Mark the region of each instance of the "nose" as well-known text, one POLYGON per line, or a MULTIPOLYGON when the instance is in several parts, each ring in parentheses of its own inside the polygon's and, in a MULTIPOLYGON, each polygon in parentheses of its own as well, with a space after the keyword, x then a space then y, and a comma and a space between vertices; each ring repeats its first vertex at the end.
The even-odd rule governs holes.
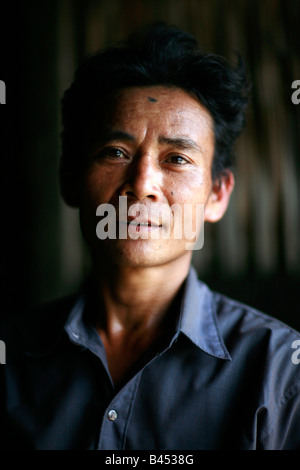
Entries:
POLYGON ((148 154, 144 154, 144 155, 137 157, 130 165, 128 169, 127 177, 125 182, 120 189, 120 195, 125 196, 132 199, 141 200, 150 198, 152 202, 158 202, 161 198, 161 190, 162 176, 158 164, 154 161, 153 157, 148 154))

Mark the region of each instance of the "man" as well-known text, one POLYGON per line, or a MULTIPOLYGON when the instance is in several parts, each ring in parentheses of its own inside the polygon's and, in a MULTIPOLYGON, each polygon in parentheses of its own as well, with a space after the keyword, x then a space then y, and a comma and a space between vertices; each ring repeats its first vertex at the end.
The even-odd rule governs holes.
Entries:
POLYGON ((196 243, 201 229, 196 217, 200 207, 203 222, 217 222, 225 213, 234 185, 232 169, 232 145, 243 126, 248 87, 243 65, 232 66, 220 57, 202 52, 189 34, 163 25, 154 25, 141 34, 131 36, 126 43, 108 49, 87 60, 77 72, 74 82, 62 99, 63 125, 60 177, 63 197, 68 204, 79 208, 82 232, 90 251, 93 269, 91 275, 78 295, 51 304, 6 326, 1 331, 7 350, 7 364, 1 368, 1 420, 6 448, 44 449, 169 450, 216 449, 295 449, 300 447, 300 366, 291 358, 300 335, 275 319, 212 291, 198 280, 191 264, 190 242, 196 243), (195 236, 190 238, 185 229, 190 222, 195 236))

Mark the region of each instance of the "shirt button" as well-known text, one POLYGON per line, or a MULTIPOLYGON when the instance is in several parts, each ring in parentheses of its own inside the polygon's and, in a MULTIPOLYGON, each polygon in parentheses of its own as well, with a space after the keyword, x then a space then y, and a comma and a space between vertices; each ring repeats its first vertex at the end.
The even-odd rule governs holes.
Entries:
POLYGON ((114 421, 117 419, 117 415, 118 416, 116 411, 114 410, 110 410, 108 413, 108 418, 110 421, 114 421))

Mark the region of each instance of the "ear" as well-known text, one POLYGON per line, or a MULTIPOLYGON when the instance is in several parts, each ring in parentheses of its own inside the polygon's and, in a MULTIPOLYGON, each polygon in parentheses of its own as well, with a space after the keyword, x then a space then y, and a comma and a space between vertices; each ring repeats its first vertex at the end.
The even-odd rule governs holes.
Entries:
POLYGON ((229 204, 231 194, 234 188, 234 175, 230 170, 226 170, 218 179, 213 182, 212 189, 205 207, 204 216, 204 220, 208 222, 217 222, 222 218, 226 211, 229 204))
POLYGON ((62 197, 66 204, 70 206, 75 208, 79 207, 79 192, 78 175, 72 173, 68 167, 64 164, 61 159, 59 169, 59 182, 60 190, 62 197))

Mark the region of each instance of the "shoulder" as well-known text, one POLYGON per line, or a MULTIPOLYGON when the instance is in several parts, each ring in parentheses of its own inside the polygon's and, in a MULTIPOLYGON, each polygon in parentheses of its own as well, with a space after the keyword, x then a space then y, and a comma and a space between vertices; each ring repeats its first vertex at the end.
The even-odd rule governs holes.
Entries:
POLYGON ((257 427, 261 429, 261 448, 279 449, 283 448, 292 449, 299 448, 300 437, 299 432, 300 406, 300 333, 281 321, 256 309, 218 293, 213 293, 216 314, 225 343, 232 358, 232 365, 240 380, 247 384, 251 399, 254 395, 258 395, 257 427))
POLYGON ((212 296, 216 317, 222 336, 233 362, 238 363, 237 367, 255 371, 256 376, 267 388, 273 395, 278 406, 292 397, 300 394, 300 333, 281 321, 243 303, 216 292, 212 292, 212 296))
POLYGON ((1 320, 0 325, 0 339, 6 344, 7 357, 12 359, 25 351, 41 347, 46 348, 62 331, 66 320, 76 300, 77 295, 71 294, 55 300, 47 302, 43 304, 26 309, 22 312, 10 315, 1 320))
POLYGON ((240 301, 234 299, 212 289, 198 278, 196 271, 192 268, 190 277, 192 289, 189 290, 189 295, 193 302, 199 303, 204 311, 205 316, 212 313, 215 324, 225 342, 229 344, 236 342, 256 342, 260 340, 266 341, 271 343, 278 347, 282 345, 291 347, 291 342, 300 340, 300 333, 287 324, 276 318, 240 301))
POLYGON ((300 339, 300 333, 288 325, 276 318, 244 303, 228 297, 218 292, 211 291, 216 316, 225 335, 230 333, 234 329, 241 335, 266 335, 270 338, 275 339, 277 343, 284 342, 289 339, 294 340, 300 339))

